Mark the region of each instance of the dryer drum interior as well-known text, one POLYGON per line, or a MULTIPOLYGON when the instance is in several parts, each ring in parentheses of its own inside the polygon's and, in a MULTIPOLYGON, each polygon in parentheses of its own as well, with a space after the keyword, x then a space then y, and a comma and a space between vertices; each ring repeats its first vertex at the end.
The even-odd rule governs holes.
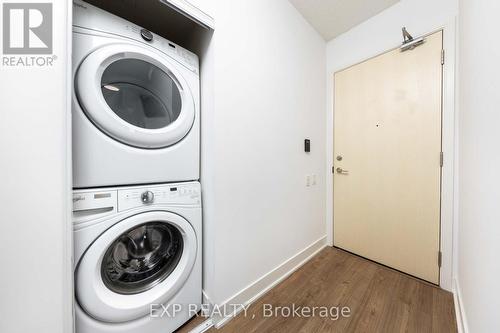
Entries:
POLYGON ((178 118, 182 109, 182 98, 178 87, 174 80, 165 72, 151 63, 138 59, 125 58, 116 61, 109 65, 104 71, 101 79, 101 83, 103 96, 112 111, 123 120, 135 126, 146 129, 156 129, 168 126, 178 118))

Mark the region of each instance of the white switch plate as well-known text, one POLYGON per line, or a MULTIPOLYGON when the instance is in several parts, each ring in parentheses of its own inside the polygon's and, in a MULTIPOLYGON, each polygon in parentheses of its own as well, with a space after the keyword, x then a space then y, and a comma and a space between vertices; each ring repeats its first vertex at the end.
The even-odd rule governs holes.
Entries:
POLYGON ((310 175, 306 175, 306 187, 310 187, 311 185, 311 177, 310 175))
POLYGON ((316 174, 313 174, 312 177, 312 184, 313 186, 316 185, 317 181, 316 180, 316 174))

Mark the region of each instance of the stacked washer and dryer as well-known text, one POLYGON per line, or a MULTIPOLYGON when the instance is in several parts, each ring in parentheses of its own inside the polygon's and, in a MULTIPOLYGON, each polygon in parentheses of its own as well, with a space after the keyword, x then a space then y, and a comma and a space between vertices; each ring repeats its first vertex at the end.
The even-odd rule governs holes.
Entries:
POLYGON ((202 237, 201 192, 199 178, 200 133, 199 76, 198 58, 190 52, 138 26, 83 2, 74 2, 73 50, 73 69, 74 87, 72 111, 73 123, 73 192, 74 261, 76 305, 76 333, 100 333, 109 332, 132 333, 167 333, 176 329, 189 319, 201 305, 201 241, 202 237))

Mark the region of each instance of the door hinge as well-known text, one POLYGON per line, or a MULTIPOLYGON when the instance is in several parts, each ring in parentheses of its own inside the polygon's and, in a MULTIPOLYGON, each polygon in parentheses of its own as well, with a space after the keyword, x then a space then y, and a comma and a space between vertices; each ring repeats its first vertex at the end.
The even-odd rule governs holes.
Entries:
POLYGON ((444 153, 442 152, 440 152, 440 167, 443 167, 444 163, 444 153))
POLYGON ((332 174, 336 173, 335 172, 335 168, 336 167, 332 166, 332 174))
POLYGON ((441 54, 441 65, 444 65, 445 63, 445 51, 446 50, 442 49, 441 54))
POLYGON ((440 250, 438 253, 438 266, 441 267, 442 265, 442 253, 440 250))

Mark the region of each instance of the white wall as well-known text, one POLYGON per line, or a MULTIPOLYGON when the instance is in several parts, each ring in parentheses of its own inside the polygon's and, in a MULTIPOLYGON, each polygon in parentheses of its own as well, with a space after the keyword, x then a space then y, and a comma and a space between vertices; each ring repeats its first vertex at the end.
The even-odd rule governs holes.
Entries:
POLYGON ((401 0, 400 2, 336 38, 327 44, 327 65, 329 73, 346 67, 360 61, 364 61, 369 57, 374 56, 394 47, 402 42, 401 28, 404 26, 415 36, 427 33, 442 27, 456 16, 458 12, 458 0, 401 0))
POLYGON ((210 276, 205 276, 205 291, 212 302, 221 304, 313 243, 325 236, 325 155, 325 43, 287 0, 256 0, 234 1, 216 1, 215 12, 216 31, 212 41, 214 68, 213 78, 214 102, 213 124, 204 127, 203 131, 213 131, 213 141, 204 144, 204 167, 212 170, 210 179, 203 178, 205 194, 212 195, 211 200, 204 202, 204 227, 212 236, 205 239, 204 250, 210 249, 210 255, 205 257, 205 269, 211 271, 210 276), (317 174, 317 186, 305 187, 305 174, 317 174), (303 152, 304 138, 311 138, 313 151, 309 154, 303 152))
MULTIPOLYGON (((443 253, 443 265, 441 273, 441 285, 447 289, 451 289, 452 235, 453 208, 454 146, 455 128, 454 119, 455 37, 455 21, 458 11, 458 0, 401 0, 400 2, 327 43, 327 137, 327 166, 331 167, 334 163, 333 150, 333 76, 335 72, 380 54, 401 44, 402 40, 401 28, 404 26, 415 36, 429 33, 441 28, 445 28, 444 40, 447 57, 445 68, 445 90, 444 133, 445 165, 443 183, 443 197, 447 199, 443 203, 443 213, 447 222, 445 232, 442 236, 442 248, 451 248, 443 253)), ((326 220, 329 245, 333 243, 333 207, 328 204, 326 220)), ((326 203, 333 203, 333 178, 329 172, 327 181, 326 196, 326 203)))
POLYGON ((500 284, 498 280, 500 273, 500 212, 499 208, 500 196, 500 154, 498 150, 500 139, 499 123, 500 85, 499 81, 500 71, 500 46, 495 42, 500 26, 498 15, 500 11, 500 2, 487 0, 460 0, 460 118, 460 197, 459 262, 457 283, 469 332, 500 332, 500 284))
POLYGON ((0 226, 0 251, 2 258, 0 281, 0 333, 20 332, 67 333, 72 331, 72 267, 71 263, 72 247, 71 240, 70 199, 69 114, 68 99, 70 95, 68 77, 71 13, 69 9, 71 1, 53 1, 54 11, 54 53, 58 58, 51 68, 0 68, 0 226))

